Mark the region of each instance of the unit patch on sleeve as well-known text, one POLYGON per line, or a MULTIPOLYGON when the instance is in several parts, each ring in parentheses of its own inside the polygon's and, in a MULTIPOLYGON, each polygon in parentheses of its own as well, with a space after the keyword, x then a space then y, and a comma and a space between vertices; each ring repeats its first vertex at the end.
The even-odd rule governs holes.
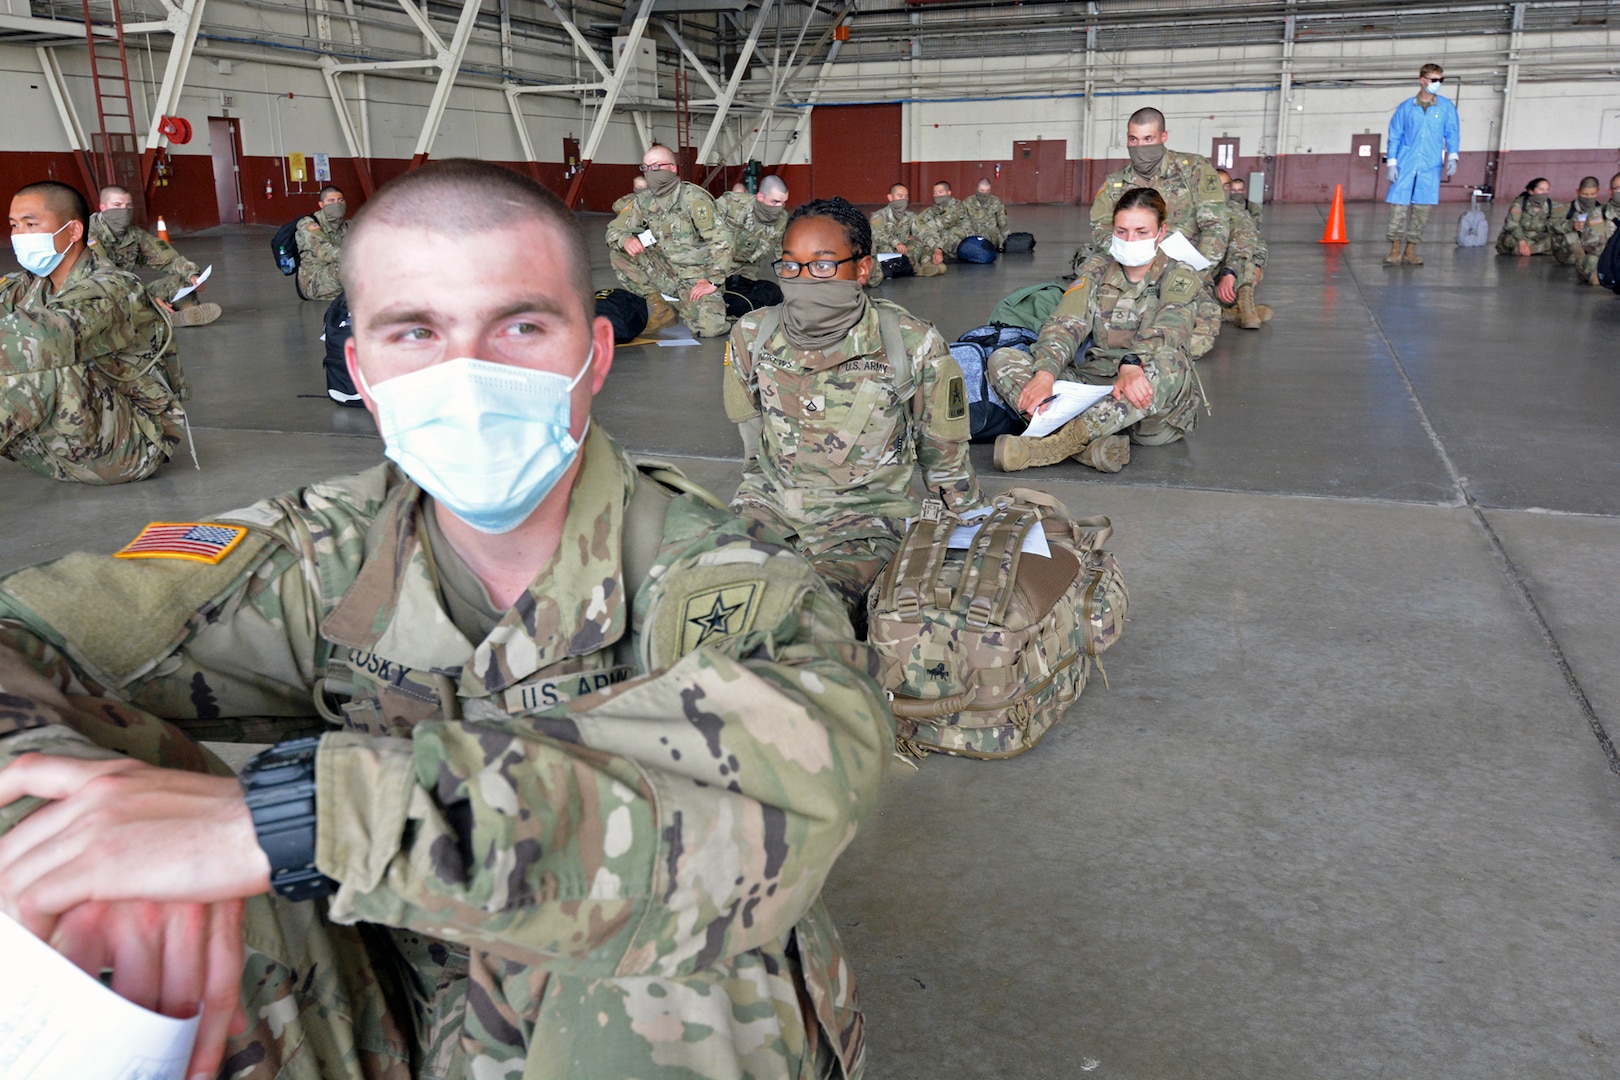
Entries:
POLYGON ((245 527, 212 523, 178 523, 152 522, 146 526, 136 538, 115 554, 114 558, 131 559, 150 558, 186 560, 213 565, 220 563, 250 532, 245 527))
POLYGON ((946 420, 958 420, 967 415, 968 410, 965 389, 965 380, 963 376, 958 375, 949 377, 948 383, 946 420))
POLYGON ((679 650, 681 656, 700 646, 715 644, 724 639, 742 635, 751 629, 758 608, 757 599, 763 582, 743 582, 696 593, 689 597, 684 605, 679 650))

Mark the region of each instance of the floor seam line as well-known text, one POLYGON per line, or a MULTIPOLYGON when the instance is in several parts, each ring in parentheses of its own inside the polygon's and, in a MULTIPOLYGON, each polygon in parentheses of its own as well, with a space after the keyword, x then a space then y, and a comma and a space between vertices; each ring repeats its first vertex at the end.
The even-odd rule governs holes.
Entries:
POLYGON ((1590 700, 1527 582, 1468 486, 1467 480, 1456 467, 1432 423, 1394 343, 1390 338, 1377 312, 1369 302, 1354 268, 1347 260, 1345 265, 1365 311, 1386 347, 1422 425, 1465 505, 1484 534, 1506 577, 1535 626, 1574 700, 1607 759, 1611 773, 1620 778, 1620 754, 1590 700))

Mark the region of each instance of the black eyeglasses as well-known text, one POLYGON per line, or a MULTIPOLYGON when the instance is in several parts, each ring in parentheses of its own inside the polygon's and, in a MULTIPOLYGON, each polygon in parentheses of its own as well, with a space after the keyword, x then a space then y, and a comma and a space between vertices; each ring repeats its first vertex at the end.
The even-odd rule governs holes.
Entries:
POLYGON ((821 279, 829 279, 835 276, 840 265, 856 261, 858 257, 853 256, 837 260, 820 259, 805 263, 783 259, 774 261, 771 265, 779 278, 790 279, 799 277, 802 271, 807 268, 812 278, 821 279))
POLYGON ((664 170, 669 171, 678 171, 676 165, 672 163, 664 163, 660 162, 651 164, 643 164, 639 166, 639 171, 645 173, 652 171, 664 170))

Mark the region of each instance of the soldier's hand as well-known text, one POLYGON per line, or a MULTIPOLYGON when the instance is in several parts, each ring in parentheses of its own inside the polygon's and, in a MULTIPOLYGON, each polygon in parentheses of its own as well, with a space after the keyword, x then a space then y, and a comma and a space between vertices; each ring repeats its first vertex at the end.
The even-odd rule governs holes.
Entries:
POLYGON ((932 257, 932 263, 936 265, 942 265, 944 261, 944 252, 940 249, 936 248, 933 252, 932 257))
POLYGON ((696 302, 706 295, 717 291, 717 286, 706 280, 701 280, 690 289, 689 297, 692 302, 696 302))
POLYGON ((1120 369, 1112 394, 1114 398, 1126 401, 1137 408, 1144 410, 1151 408, 1153 397, 1153 388, 1141 368, 1134 365, 1124 365, 1120 369))
POLYGON ((1216 289, 1217 296, 1222 303, 1228 305, 1234 304, 1236 299, 1236 278, 1232 275, 1223 275, 1216 289))
POLYGON ((895 250, 900 254, 906 254, 907 248, 905 244, 897 243, 895 246, 895 250))
POLYGON ((162 309, 172 315, 175 313, 175 309, 170 302, 160 299, 154 299, 154 302, 162 309))
POLYGON ((0 806, 30 795, 49 801, 0 838, 0 909, 43 940, 50 940, 59 916, 85 903, 135 900, 210 903, 261 894, 269 890, 269 862, 260 846, 240 787, 235 779, 154 767, 129 759, 91 761, 26 753, 0 772, 0 806))
POLYGON ((1518 242, 1518 254, 1521 256, 1529 256, 1532 254, 1531 245, 1526 241, 1522 240, 1518 242))
POLYGON ((1033 417, 1046 399, 1052 396, 1055 378, 1050 372, 1040 371, 1033 376, 1019 395, 1018 406, 1020 413, 1033 417))
POLYGON ((247 1019, 240 1002, 243 969, 242 900, 232 900, 209 904, 131 902, 82 904, 62 915, 48 944, 94 978, 104 969, 112 969, 111 990, 137 1005, 176 1019, 187 1019, 202 1012, 186 1076, 215 1076, 224 1054, 226 1040, 247 1030, 247 1019))
POLYGON ((646 249, 637 237, 633 236, 626 239, 623 246, 626 253, 633 257, 639 256, 646 249))

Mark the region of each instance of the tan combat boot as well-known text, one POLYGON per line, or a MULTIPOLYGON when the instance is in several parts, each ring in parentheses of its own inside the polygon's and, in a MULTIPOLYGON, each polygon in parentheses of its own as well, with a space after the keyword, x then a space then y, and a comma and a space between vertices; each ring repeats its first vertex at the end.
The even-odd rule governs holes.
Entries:
POLYGON ((1087 446, 1089 435, 1086 426, 1077 420, 1070 422, 1050 435, 1035 438, 1007 435, 998 436, 994 445, 993 461, 997 469, 1006 472, 1020 471, 1032 467, 1055 464, 1079 453, 1087 446))
POLYGON ((1597 271, 1595 269, 1587 276, 1586 281, 1588 285, 1595 287, 1601 287, 1601 285, 1597 271))
POLYGON ((1253 285, 1243 285, 1238 288, 1236 304, 1239 325, 1245 329, 1255 330, 1261 328, 1262 320, 1255 308, 1253 285))
POLYGON ((1400 265, 1402 261, 1402 242, 1398 239, 1391 241, 1391 248, 1389 253, 1382 262, 1387 266, 1393 266, 1400 265))
POLYGON ((1130 439, 1124 435, 1111 435, 1092 441, 1075 456, 1078 460, 1100 472, 1109 473, 1118 473, 1130 461, 1130 439))
POLYGON ((660 295, 656 293, 645 298, 648 310, 648 321, 642 333, 650 334, 672 325, 678 321, 677 311, 660 295))
POLYGON ((1269 323, 1274 318, 1274 310, 1271 306, 1262 304, 1256 304, 1255 309, 1262 323, 1269 323))
POLYGON ((173 313, 172 322, 175 327, 207 325, 217 320, 223 312, 219 304, 210 302, 200 302, 178 308, 173 313))
POLYGON ((1236 306, 1228 306, 1221 304, 1221 320, 1223 324, 1235 324, 1239 323, 1239 318, 1236 306))
POLYGON ((1418 253, 1418 243, 1410 240, 1406 243, 1404 256, 1402 260, 1406 265, 1419 266, 1423 265, 1423 260, 1418 253))

